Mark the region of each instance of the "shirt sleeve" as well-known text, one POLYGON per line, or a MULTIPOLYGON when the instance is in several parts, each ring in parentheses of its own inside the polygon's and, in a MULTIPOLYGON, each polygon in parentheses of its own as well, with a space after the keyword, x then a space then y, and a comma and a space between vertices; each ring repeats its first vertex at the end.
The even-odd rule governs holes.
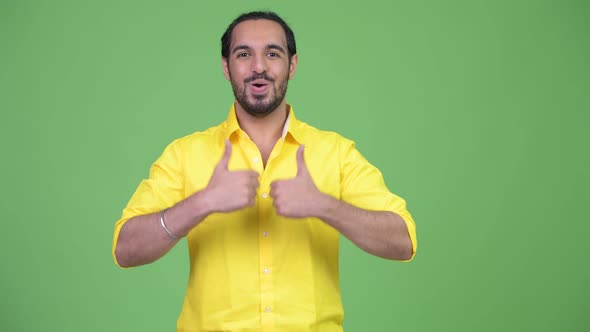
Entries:
POLYGON ((354 142, 349 141, 345 144, 341 145, 341 200, 346 202, 352 205, 366 210, 379 211, 391 211, 401 216, 405 222, 412 245, 412 254, 410 259, 404 261, 411 261, 415 254, 417 247, 416 228, 415 223, 411 215, 407 209, 405 200, 389 191, 385 183, 381 172, 374 166, 367 161, 355 147, 354 142))
POLYGON ((175 141, 167 146, 162 154, 152 165, 150 169, 149 178, 142 180, 123 211, 121 218, 117 221, 115 225, 112 249, 112 254, 116 264, 120 266, 116 258, 115 251, 117 244, 119 234, 124 224, 133 217, 153 213, 172 206, 184 198, 184 186, 183 169, 179 149, 175 141))

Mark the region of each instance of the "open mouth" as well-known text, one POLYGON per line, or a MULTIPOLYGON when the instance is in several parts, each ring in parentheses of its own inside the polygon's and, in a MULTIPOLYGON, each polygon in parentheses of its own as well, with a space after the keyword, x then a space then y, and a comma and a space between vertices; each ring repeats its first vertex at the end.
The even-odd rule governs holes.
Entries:
POLYGON ((253 94, 261 94, 266 93, 269 85, 267 82, 259 81, 251 83, 250 88, 253 94))

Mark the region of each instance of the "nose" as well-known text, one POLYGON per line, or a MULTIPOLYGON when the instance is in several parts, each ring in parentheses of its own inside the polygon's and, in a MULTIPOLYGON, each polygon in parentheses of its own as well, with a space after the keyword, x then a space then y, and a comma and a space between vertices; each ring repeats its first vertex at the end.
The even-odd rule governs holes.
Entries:
POLYGON ((252 66, 252 71, 258 74, 261 74, 265 72, 267 68, 266 60, 264 56, 265 55, 258 55, 253 57, 252 66))

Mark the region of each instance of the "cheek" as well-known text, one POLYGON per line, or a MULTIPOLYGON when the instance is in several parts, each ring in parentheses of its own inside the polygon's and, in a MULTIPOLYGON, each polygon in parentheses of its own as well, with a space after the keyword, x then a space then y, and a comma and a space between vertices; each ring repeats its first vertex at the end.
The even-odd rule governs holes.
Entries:
POLYGON ((244 77, 245 74, 243 66, 238 66, 235 64, 230 64, 229 69, 229 75, 232 80, 239 82, 243 82, 245 75, 244 77))

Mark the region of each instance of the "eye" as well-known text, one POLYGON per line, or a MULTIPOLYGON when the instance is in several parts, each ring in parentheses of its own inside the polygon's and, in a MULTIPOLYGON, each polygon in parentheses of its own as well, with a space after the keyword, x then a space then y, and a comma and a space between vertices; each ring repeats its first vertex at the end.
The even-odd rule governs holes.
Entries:
POLYGON ((243 58, 249 56, 249 53, 245 52, 241 52, 236 55, 239 58, 243 58))
POLYGON ((267 55, 270 57, 279 57, 279 54, 275 52, 269 52, 267 55))

